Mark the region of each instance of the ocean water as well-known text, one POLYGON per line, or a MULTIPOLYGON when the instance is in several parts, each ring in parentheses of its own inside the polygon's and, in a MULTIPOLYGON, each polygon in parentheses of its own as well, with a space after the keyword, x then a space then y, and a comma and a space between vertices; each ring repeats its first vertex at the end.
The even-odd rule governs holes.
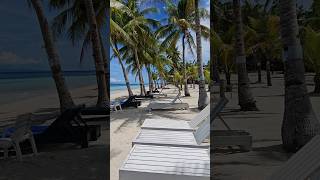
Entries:
MULTIPOLYGON (((50 93, 56 93, 55 85, 50 72, 0 72, 0 105, 18 101, 21 100, 31 98, 36 96, 43 95, 50 93)), ((87 71, 67 71, 69 72, 64 72, 64 74, 68 88, 72 90, 73 89, 79 88, 96 84, 95 72, 87 71)), ((111 84, 110 87, 111 92, 117 90, 126 89, 125 84, 111 84)))

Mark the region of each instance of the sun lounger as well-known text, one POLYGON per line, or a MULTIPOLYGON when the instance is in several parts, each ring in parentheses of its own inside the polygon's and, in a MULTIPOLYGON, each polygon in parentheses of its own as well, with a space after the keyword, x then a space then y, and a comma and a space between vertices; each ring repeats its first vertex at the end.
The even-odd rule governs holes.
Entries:
POLYGON ((85 120, 82 119, 80 115, 81 109, 83 107, 77 107, 75 108, 67 109, 56 119, 48 126, 32 126, 37 131, 33 133, 37 144, 58 143, 75 143, 80 145, 84 148, 88 146, 89 141, 95 141, 100 135, 101 125, 88 125, 85 120))
POLYGON ((122 108, 132 107, 139 108, 137 107, 141 105, 141 101, 138 100, 134 97, 136 96, 131 96, 125 100, 121 101, 120 102, 122 108))
POLYGON ((210 156, 207 149, 199 148, 176 147, 164 146, 140 145, 134 145, 129 154, 127 158, 121 167, 119 171, 119 180, 210 180, 210 156))
POLYGON ((151 94, 148 94, 143 96, 141 95, 134 95, 134 98, 138 100, 143 99, 152 99, 155 97, 151 94))
MULTIPOLYGON (((213 125, 214 119, 211 119, 211 127, 212 125, 211 132, 211 136, 213 144, 215 148, 219 146, 239 146, 242 150, 249 151, 251 150, 252 146, 252 137, 249 132, 247 132, 243 130, 232 130, 230 127, 222 117, 219 113, 220 113, 222 108, 223 108, 222 104, 217 103, 217 108, 210 109, 210 114, 211 118, 218 117, 227 129, 228 130, 213 130, 213 125)), ((220 99, 224 100, 222 101, 226 101, 228 100, 224 97, 220 99)))
POLYGON ((22 153, 20 144, 26 141, 27 139, 30 143, 32 148, 33 154, 37 154, 37 149, 33 135, 32 131, 30 129, 30 116, 29 114, 27 115, 23 115, 18 117, 18 119, 17 119, 14 127, 9 129, 9 128, 5 130, 0 139, 0 149, 4 149, 4 159, 8 158, 9 148, 13 148, 16 153, 16 155, 17 159, 21 161, 22 159, 22 153))
POLYGON ((308 180, 306 179, 313 180, 319 180, 320 178, 320 155, 319 157, 320 151, 320 135, 318 135, 313 138, 303 147, 297 152, 273 174, 269 177, 265 179, 270 180, 308 180))
MULTIPOLYGON (((200 112, 195 116, 193 117, 191 121, 181 120, 176 120, 167 118, 147 119, 144 122, 141 127, 141 129, 152 129, 165 130, 186 131, 195 131, 198 126, 204 121, 210 117, 210 105, 208 105, 200 112)), ((224 100, 226 99, 221 98, 215 107, 215 108, 219 108, 220 112, 227 103, 228 101, 224 100)))
POLYGON ((191 131, 180 131, 164 130, 142 129, 137 136, 132 142, 132 145, 138 144, 153 145, 175 146, 182 147, 199 147, 208 148, 209 144, 207 143, 203 143, 205 139, 209 136, 210 132, 210 119, 206 119, 205 121, 201 123, 201 124, 197 130, 193 132, 191 131))
POLYGON ((168 103, 156 102, 152 102, 147 106, 147 110, 151 111, 152 110, 182 110, 190 108, 188 103, 183 103, 180 98, 181 94, 181 91, 179 91, 179 92, 175 98, 170 102, 168 103), (177 100, 181 101, 179 102, 181 103, 176 103, 177 100))

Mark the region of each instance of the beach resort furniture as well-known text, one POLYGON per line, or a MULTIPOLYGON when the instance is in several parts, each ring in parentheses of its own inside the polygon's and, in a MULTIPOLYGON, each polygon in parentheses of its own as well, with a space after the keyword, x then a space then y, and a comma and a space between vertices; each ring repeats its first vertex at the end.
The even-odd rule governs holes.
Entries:
POLYGON ((193 117, 191 121, 182 120, 178 120, 166 118, 149 119, 145 119, 144 123, 142 124, 141 129, 147 129, 166 130, 185 131, 195 131, 197 127, 197 126, 210 117, 210 105, 207 105, 206 107, 195 116, 193 117))
POLYGON ((132 142, 133 147, 135 144, 154 145, 170 146, 185 147, 199 147, 206 148, 210 147, 208 143, 203 143, 205 140, 210 134, 210 119, 206 119, 199 127, 196 131, 180 131, 164 130, 142 129, 141 130, 136 137, 132 142))
POLYGON ((122 111, 121 103, 118 101, 114 101, 110 103, 110 110, 114 111, 118 111, 118 110, 122 111))
POLYGON ((308 143, 297 152, 293 155, 292 155, 288 161, 281 166, 280 167, 277 171, 273 173, 270 177, 266 178, 268 180, 319 180, 320 178, 320 155, 319 157, 320 151, 320 135, 316 135, 318 136, 313 137, 308 143))
POLYGON ((141 105, 141 101, 138 100, 134 97, 136 96, 129 96, 131 97, 126 98, 128 99, 122 100, 120 102, 122 108, 133 107, 137 108, 139 108, 137 107, 141 105))
POLYGON ((96 141, 100 137, 101 125, 90 125, 83 119, 82 119, 80 114, 83 106, 68 109, 61 113, 61 115, 56 118, 50 125, 46 126, 32 126, 31 129, 32 130, 37 144, 58 143, 75 143, 80 145, 84 148, 88 146, 89 141, 96 141))
POLYGON ((134 145, 129 154, 127 158, 121 167, 119 171, 119 180, 210 180, 210 155, 208 149, 200 148, 177 147, 167 146, 143 145, 134 145))
POLYGON ((181 94, 181 91, 179 91, 177 95, 172 101, 167 103, 163 102, 152 102, 147 106, 147 110, 149 111, 154 110, 177 110, 181 109, 181 110, 185 109, 189 109, 189 104, 187 103, 183 103, 180 98, 181 94), (181 101, 179 102, 181 103, 176 103, 177 100, 181 101))
POLYGON ((138 100, 147 99, 153 99, 154 98, 153 94, 148 94, 144 95, 134 95, 134 98, 138 100))
MULTIPOLYGON (((252 146, 252 137, 250 133, 246 131, 242 130, 232 130, 225 120, 224 120, 220 114, 219 114, 223 105, 224 104, 218 103, 215 108, 211 109, 210 112, 210 116, 213 118, 218 117, 226 128, 228 130, 213 130, 213 123, 214 119, 211 120, 211 126, 212 124, 211 132, 211 136, 213 144, 215 148, 219 146, 228 146, 226 147, 233 146, 239 146, 242 150, 249 151, 251 150, 252 146)), ((229 101, 224 97, 219 98, 224 101, 229 101)))
POLYGON ((31 145, 33 154, 37 154, 37 149, 34 138, 32 132, 30 128, 30 114, 27 114, 19 116, 13 128, 9 129, 5 129, 0 140, 0 149, 3 149, 4 153, 4 159, 8 158, 9 150, 11 147, 15 151, 17 159, 21 161, 22 159, 22 153, 20 143, 27 141, 29 141, 31 145))

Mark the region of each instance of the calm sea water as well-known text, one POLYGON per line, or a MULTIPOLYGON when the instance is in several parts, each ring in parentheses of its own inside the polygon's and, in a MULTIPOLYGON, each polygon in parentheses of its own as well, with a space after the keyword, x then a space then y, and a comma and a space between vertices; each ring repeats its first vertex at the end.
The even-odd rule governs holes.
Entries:
MULTIPOLYGON (((56 93, 55 85, 50 72, 0 72, 0 105, 25 99, 31 98, 35 96, 42 95, 50 93, 56 93)), ((65 78, 69 89, 74 89, 87 86, 94 85, 96 84, 95 72, 87 71, 89 72, 79 71, 67 71, 69 72, 64 72, 65 78)), ((125 84, 111 84, 111 91, 124 89, 126 88, 125 84)))

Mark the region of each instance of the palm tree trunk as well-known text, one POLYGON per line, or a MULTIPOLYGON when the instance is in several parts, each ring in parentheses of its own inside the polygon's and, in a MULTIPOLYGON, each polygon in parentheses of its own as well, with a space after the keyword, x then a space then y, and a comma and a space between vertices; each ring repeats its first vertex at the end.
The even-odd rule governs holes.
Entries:
POLYGON ((149 90, 150 94, 152 94, 153 88, 153 83, 151 69, 150 65, 146 65, 148 75, 149 83, 149 90))
POLYGON ((60 57, 59 57, 57 48, 55 46, 53 39, 52 33, 49 27, 48 22, 45 16, 43 8, 41 3, 40 0, 31 0, 32 5, 37 15, 37 16, 42 34, 42 36, 45 46, 46 52, 48 56, 48 60, 49 64, 55 84, 59 98, 60 106, 61 111, 63 111, 74 106, 74 102, 73 101, 70 93, 65 82, 61 68, 60 61, 60 57))
MULTIPOLYGON (((101 46, 102 57, 104 64, 105 72, 105 76, 107 87, 107 93, 109 98, 110 96, 110 85, 109 87, 110 81, 110 64, 108 60, 109 55, 110 57, 109 51, 106 51, 106 48, 104 46, 103 40, 101 36, 100 32, 99 30, 99 35, 101 46)), ((107 47, 108 50, 111 47, 107 47)))
POLYGON ((240 0, 233 0, 234 17, 235 21, 236 29, 236 43, 235 48, 236 56, 236 60, 238 75, 238 96, 239 104, 241 108, 242 111, 254 111, 258 110, 256 106, 255 101, 252 95, 251 90, 249 86, 249 80, 247 71, 246 66, 246 58, 244 46, 244 42, 242 22, 241 11, 240 0))
POLYGON ((320 72, 317 72, 314 78, 315 87, 314 90, 314 94, 320 94, 320 72))
POLYGON ((267 84, 268 86, 272 86, 271 78, 270 67, 270 60, 268 60, 266 61, 266 65, 267 79, 267 84))
POLYGON ((197 60, 199 68, 199 94, 198 105, 198 109, 202 109, 204 108, 209 104, 209 100, 207 94, 205 86, 205 80, 203 68, 202 52, 201 39, 201 32, 200 23, 198 3, 199 3, 198 0, 195 0, 195 15, 196 33, 196 40, 197 48, 196 46, 197 54, 197 60))
MULTIPOLYGON (((117 54, 117 57, 123 73, 126 85, 128 92, 129 97, 133 96, 133 94, 130 84, 128 76, 128 72, 127 72, 123 63, 120 55, 116 53, 114 54, 117 54)), ((117 51, 118 51, 118 48, 117 43, 114 43, 114 45, 117 51)))
POLYGON ((285 71, 285 108, 282 126, 282 139, 284 148, 288 151, 295 151, 306 144, 309 140, 320 132, 320 124, 314 112, 309 98, 304 75, 305 71, 304 66, 302 52, 302 48, 299 39, 298 40, 299 30, 297 21, 296 6, 296 0, 280 0, 280 16, 281 36, 282 36, 285 71))
POLYGON ((185 33, 182 37, 182 50, 183 48, 182 52, 183 68, 183 72, 184 88, 185 86, 184 90, 185 96, 190 96, 190 92, 189 92, 187 79, 186 74, 186 68, 185 53, 185 33))
POLYGON ((139 80, 140 84, 140 94, 141 96, 145 96, 146 94, 145 85, 144 87, 144 82, 141 70, 140 62, 139 61, 137 49, 134 49, 135 57, 135 62, 138 70, 137 74, 138 73, 139 80))
POLYGON ((92 0, 85 0, 85 5, 88 21, 90 25, 91 36, 92 48, 93 56, 95 61, 97 81, 98 87, 98 95, 97 106, 105 106, 106 102, 109 102, 109 98, 107 93, 107 89, 105 71, 105 63, 103 62, 101 49, 101 44, 99 36, 99 33, 96 20, 95 12, 93 6, 92 0))
POLYGON ((258 71, 257 69, 258 73, 258 83, 261 83, 262 82, 261 71, 261 60, 258 60, 257 65, 257 67, 258 71))

